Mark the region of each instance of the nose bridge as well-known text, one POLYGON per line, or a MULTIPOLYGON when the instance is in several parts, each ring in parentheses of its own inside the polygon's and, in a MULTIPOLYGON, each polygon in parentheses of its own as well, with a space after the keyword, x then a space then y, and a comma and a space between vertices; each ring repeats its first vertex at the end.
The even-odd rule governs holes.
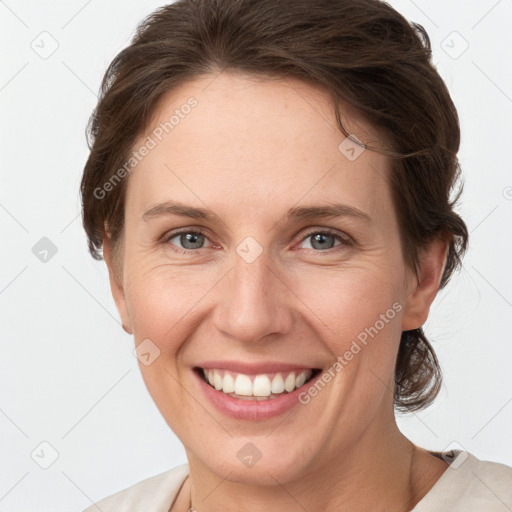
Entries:
POLYGON ((268 250, 264 250, 262 246, 249 239, 240 243, 233 255, 233 267, 223 287, 223 294, 217 307, 216 322, 217 328, 226 334, 242 341, 256 341, 270 334, 283 333, 290 328, 292 315, 287 302, 285 286, 277 276, 277 271, 268 250))
POLYGON ((234 266, 231 278, 232 280, 232 290, 233 298, 238 298, 238 303, 240 307, 239 313, 251 308, 262 308, 262 306, 269 305, 268 295, 272 287, 271 280, 271 275, 275 277, 272 271, 272 264, 269 257, 262 254, 258 256, 253 260, 247 260, 238 253, 234 260, 234 266))

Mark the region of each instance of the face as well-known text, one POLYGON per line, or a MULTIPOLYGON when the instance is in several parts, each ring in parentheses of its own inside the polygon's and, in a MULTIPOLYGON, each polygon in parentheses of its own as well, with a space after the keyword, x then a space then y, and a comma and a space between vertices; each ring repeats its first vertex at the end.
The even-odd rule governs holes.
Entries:
MULTIPOLYGON (((424 294, 415 293, 417 284, 403 262, 397 222, 388 182, 388 157, 356 146, 337 129, 332 105, 324 92, 302 82, 278 80, 259 81, 242 74, 223 73, 198 79, 170 92, 160 104, 149 130, 137 146, 152 146, 130 174, 127 191, 121 277, 117 281, 111 272, 112 290, 124 324, 146 354, 139 363, 147 388, 168 424, 183 443, 192 466, 240 482, 281 483, 332 464, 334 458, 349 457, 354 447, 374 444, 393 421, 394 364, 402 330, 420 326, 428 309, 424 294), (252 380, 265 373, 271 385, 277 374, 300 388, 292 393, 278 393, 279 378, 274 382, 277 398, 258 401, 234 398, 206 383, 199 368, 219 368, 219 376, 245 374, 252 380), (291 368, 319 370, 302 386, 288 377, 291 368), (322 215, 322 208, 336 209, 338 215, 322 215), (251 468, 246 456, 260 457, 251 468), (191 108, 184 107, 191 96, 195 99, 191 108)), ((375 140, 372 128, 346 115, 344 124, 362 140, 375 140)), ((237 391, 247 382, 242 375, 237 391)))

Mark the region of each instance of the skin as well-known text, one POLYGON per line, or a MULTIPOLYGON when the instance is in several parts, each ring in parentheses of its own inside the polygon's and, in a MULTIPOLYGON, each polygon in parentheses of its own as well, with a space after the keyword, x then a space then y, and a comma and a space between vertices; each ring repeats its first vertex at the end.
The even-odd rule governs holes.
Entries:
MULTIPOLYGON (((174 504, 172 511, 188 510, 189 498, 199 512, 222 511, 409 511, 427 493, 446 469, 448 464, 407 440, 396 427, 393 406, 394 365, 402 331, 422 326, 437 292, 446 256, 447 243, 437 239, 423 252, 417 277, 404 263, 396 217, 387 180, 389 158, 367 149, 352 162, 337 149, 345 137, 336 126, 332 103, 323 90, 296 80, 257 80, 241 73, 224 72, 217 75, 205 75, 168 93, 155 111, 150 131, 194 95, 199 104, 139 163, 129 176, 122 245, 117 258, 107 236, 104 241, 104 256, 109 269, 112 290, 125 330, 134 335, 136 345, 149 338, 161 352, 149 366, 139 364, 145 383, 160 412, 185 447, 191 471, 174 504), (363 330, 373 325, 396 302, 403 308, 308 404, 296 406, 282 417, 261 421, 237 421, 217 411, 204 397, 191 369, 200 361, 219 359, 254 361, 279 360, 327 370, 363 330), (284 213, 291 207, 343 202, 368 214, 370 221, 349 217, 285 221, 284 213), (143 213, 156 204, 170 199, 213 211, 214 222, 166 214, 142 221, 143 213), (248 264, 235 250, 248 235, 263 248, 260 257, 248 264), (249 441, 263 454, 251 469, 240 462, 236 452, 249 441), (168 233, 178 228, 203 229, 205 240, 194 245, 168 233), (313 235, 329 227, 345 238, 328 237, 324 249, 314 244, 313 235)), ((342 112, 345 126, 365 142, 375 139, 376 133, 347 107, 342 112)))

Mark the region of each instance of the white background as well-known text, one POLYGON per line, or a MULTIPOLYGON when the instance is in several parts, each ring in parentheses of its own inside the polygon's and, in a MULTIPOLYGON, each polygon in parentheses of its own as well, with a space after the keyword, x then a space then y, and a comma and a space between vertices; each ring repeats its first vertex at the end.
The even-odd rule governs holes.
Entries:
MULTIPOLYGON (((0 511, 79 511, 95 501, 138 481, 186 462, 184 449, 163 420, 147 392, 133 353, 133 340, 121 328, 109 288, 105 264, 93 260, 88 253, 79 215, 79 179, 88 154, 84 133, 104 71, 114 56, 128 44, 138 22, 162 3, 155 1, 61 1, 47 2, 6 0, 0 3, 1 74, 0 79, 1 170, 0 209, 1 234, 0 303, 2 345, 0 363, 1 394, 0 407, 1 448, 0 511), (31 250, 42 237, 50 238, 58 252, 46 262, 40 261, 31 250), (55 53, 43 60, 31 46, 47 51, 58 43, 55 53), (54 449, 59 457, 45 470, 39 464, 50 464, 54 449)), ((511 360, 512 276, 510 270, 512 207, 511 137, 512 131, 512 0, 451 1, 390 1, 400 13, 424 26, 431 37, 435 63, 449 87, 461 118, 462 138, 460 158, 465 176, 465 189, 460 210, 471 232, 470 248, 462 270, 436 300, 426 327, 441 362, 445 378, 442 392, 435 404, 424 412, 399 418, 400 427, 414 442, 429 449, 443 450, 454 441, 480 458, 512 465, 512 387, 511 360)))

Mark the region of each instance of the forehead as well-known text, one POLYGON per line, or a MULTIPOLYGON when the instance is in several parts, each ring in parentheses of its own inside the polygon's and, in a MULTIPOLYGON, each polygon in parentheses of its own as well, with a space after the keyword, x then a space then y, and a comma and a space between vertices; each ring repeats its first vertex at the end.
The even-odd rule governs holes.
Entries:
MULTIPOLYGON (((134 149, 145 145, 151 148, 130 173, 127 195, 127 208, 139 217, 155 203, 176 199, 200 207, 211 207, 216 213, 252 215, 262 211, 279 214, 293 205, 324 202, 345 202, 374 216, 382 215, 391 206, 387 178, 389 161, 384 155, 360 148, 346 137, 337 127, 333 104, 328 94, 315 86, 291 79, 261 79, 239 73, 222 73, 218 75, 207 75, 181 85, 164 96, 155 111, 149 128, 134 149)), ((376 142, 376 131, 354 115, 355 110, 347 106, 340 113, 345 127, 363 141, 376 142)))

